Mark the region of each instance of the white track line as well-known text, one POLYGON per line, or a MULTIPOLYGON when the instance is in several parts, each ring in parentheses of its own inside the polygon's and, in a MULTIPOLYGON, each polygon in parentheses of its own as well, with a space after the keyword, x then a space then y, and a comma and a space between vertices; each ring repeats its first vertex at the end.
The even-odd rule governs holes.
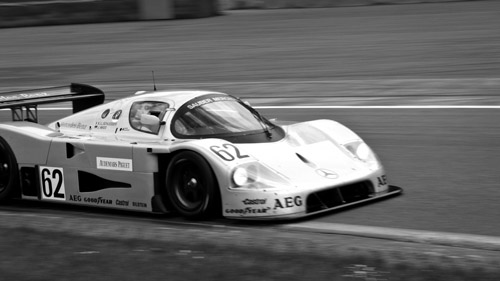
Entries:
MULTIPOLYGON (((156 83, 156 87, 173 87, 180 86, 184 87, 213 86, 251 85, 256 85, 279 84, 283 85, 306 84, 350 84, 354 83, 371 84, 383 84, 392 85, 400 83, 412 83, 416 82, 421 83, 433 83, 442 82, 454 85, 455 83, 474 82, 479 81, 483 83, 500 83, 500 78, 402 78, 398 79, 343 79, 305 80, 273 80, 251 81, 236 81, 230 82, 226 81, 206 82, 183 82, 161 83, 156 83)), ((115 82, 97 82, 92 85, 99 88, 116 87, 143 87, 149 89, 153 87, 153 82, 139 82, 135 83, 115 82)), ((18 87, 0 87, 0 92, 4 92, 4 89, 8 89, 5 91, 13 91, 37 89, 52 87, 61 85, 34 85, 36 86, 18 87)), ((90 2, 95 0, 86 0, 90 2)))
POLYGON ((379 106, 254 106, 254 108, 261 109, 500 109, 500 105, 486 106, 488 105, 388 105, 386 106, 383 105, 379 106))
MULTIPOLYGON (((226 82, 222 81, 214 82, 183 82, 161 83, 156 83, 157 86, 184 86, 189 85, 196 86, 217 85, 215 86, 244 85, 275 84, 289 85, 292 84, 329 84, 362 83, 367 83, 371 84, 376 83, 388 83, 392 84, 394 83, 417 82, 423 83, 428 82, 449 82, 481 81, 496 82, 500 82, 500 78, 409 78, 405 79, 401 78, 402 79, 343 79, 307 80, 273 80, 251 81, 242 81, 226 82)), ((143 82, 139 83, 107 83, 96 83, 96 87, 120 86, 143 87, 148 87, 152 86, 152 83, 143 82)))
MULTIPOLYGON (((484 105, 383 105, 371 106, 367 105, 365 106, 361 105, 345 106, 317 106, 311 105, 313 106, 254 106, 254 108, 259 109, 500 109, 500 105, 490 105, 492 106, 484 105)), ((63 111, 72 110, 72 108, 64 107, 48 108, 41 107, 37 109, 40 111, 63 111)), ((10 109, 0 109, 0 111, 6 111, 10 109)))

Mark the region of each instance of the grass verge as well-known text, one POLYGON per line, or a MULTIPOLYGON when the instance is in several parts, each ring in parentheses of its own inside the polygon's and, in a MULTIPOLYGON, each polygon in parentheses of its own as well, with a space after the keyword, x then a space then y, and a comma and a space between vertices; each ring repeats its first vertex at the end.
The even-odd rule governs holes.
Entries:
POLYGON ((34 230, 29 228, 0 228, 0 250, 2 257, 0 264, 0 280, 167 280, 288 280, 424 280, 497 280, 497 273, 486 271, 480 268, 441 268, 438 264, 421 267, 405 263, 387 263, 383 258, 358 252, 338 254, 333 253, 329 256, 298 252, 290 253, 279 252, 258 247, 228 247, 196 240, 182 239, 178 241, 157 241, 138 239, 117 239, 88 237, 62 232, 50 232, 34 230))

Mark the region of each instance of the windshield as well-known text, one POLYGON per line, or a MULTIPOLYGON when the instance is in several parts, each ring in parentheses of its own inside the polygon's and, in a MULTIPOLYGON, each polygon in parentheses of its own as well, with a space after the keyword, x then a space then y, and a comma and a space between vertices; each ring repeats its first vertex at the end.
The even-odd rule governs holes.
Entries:
POLYGON ((192 100, 181 107, 174 118, 172 128, 173 133, 179 137, 204 137, 218 135, 232 135, 255 132, 263 132, 273 125, 267 121, 256 116, 252 110, 235 98, 227 95, 214 94, 212 95, 206 95, 192 100))

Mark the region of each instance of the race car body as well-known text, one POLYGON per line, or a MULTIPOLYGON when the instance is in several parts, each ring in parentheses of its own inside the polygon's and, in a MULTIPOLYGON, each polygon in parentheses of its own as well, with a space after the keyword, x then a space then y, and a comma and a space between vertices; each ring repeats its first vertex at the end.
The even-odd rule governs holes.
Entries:
POLYGON ((69 86, 0 94, 0 108, 11 108, 13 121, 0 124, 0 200, 15 197, 30 200, 38 200, 151 212, 175 212, 188 218, 203 218, 219 214, 227 218, 244 219, 281 219, 302 217, 400 193, 401 188, 389 185, 383 168, 376 156, 360 137, 344 126, 332 120, 319 120, 290 124, 269 121, 242 100, 226 94, 206 91, 161 91, 143 92, 103 104, 104 94, 98 89, 84 84, 73 84, 69 86), (37 123, 37 104, 73 100, 74 114, 44 126, 37 123))

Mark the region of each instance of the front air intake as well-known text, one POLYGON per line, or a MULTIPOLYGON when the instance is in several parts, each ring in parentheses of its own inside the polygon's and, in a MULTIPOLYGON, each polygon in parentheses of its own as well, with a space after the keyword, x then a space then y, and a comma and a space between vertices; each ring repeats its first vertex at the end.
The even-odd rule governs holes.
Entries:
POLYGON ((313 193, 308 196, 306 202, 306 213, 313 213, 338 207, 344 205, 370 198, 374 191, 373 184, 369 181, 360 182, 332 188, 313 193))

